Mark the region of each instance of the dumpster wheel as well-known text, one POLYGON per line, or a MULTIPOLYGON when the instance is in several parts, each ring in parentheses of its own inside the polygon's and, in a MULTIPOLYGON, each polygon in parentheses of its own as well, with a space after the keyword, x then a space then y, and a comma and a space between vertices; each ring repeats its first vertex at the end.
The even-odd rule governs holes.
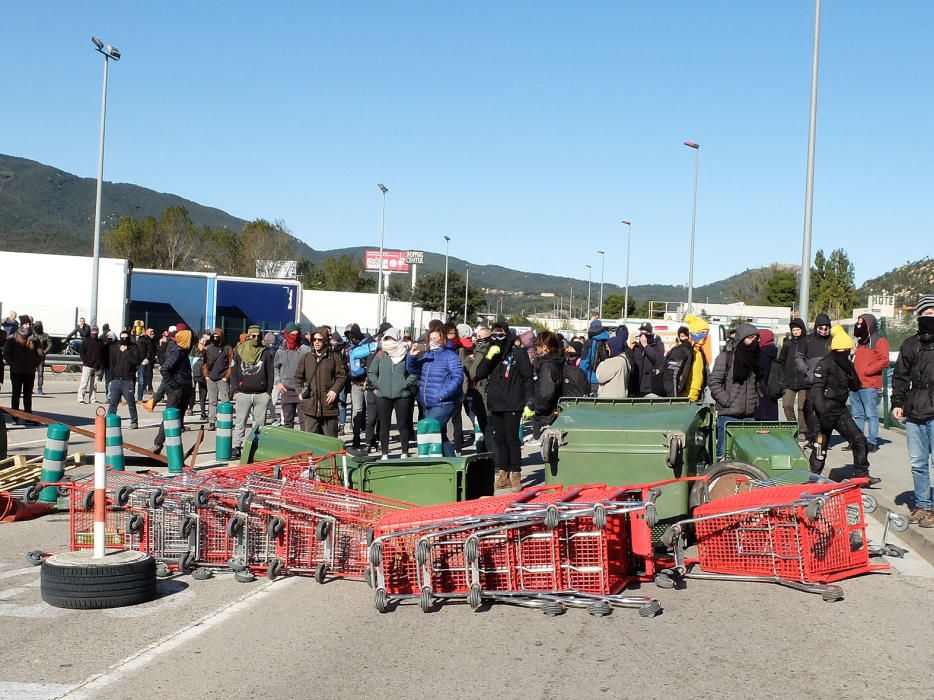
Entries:
POLYGON ((754 465, 738 461, 726 461, 716 464, 704 474, 707 478, 706 484, 702 481, 697 481, 692 489, 691 500, 692 504, 697 505, 717 500, 724 497, 747 492, 752 488, 747 480, 767 481, 768 477, 763 471, 754 465), (706 497, 701 496, 706 485, 706 497))

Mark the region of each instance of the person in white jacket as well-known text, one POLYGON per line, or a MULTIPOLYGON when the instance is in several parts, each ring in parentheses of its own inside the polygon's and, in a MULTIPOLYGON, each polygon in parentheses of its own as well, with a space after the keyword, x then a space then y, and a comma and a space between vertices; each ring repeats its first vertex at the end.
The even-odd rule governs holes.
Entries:
POLYGON ((621 354, 606 359, 599 363, 596 369, 596 375, 598 382, 598 398, 618 399, 627 397, 629 378, 631 369, 629 360, 625 354, 621 354))

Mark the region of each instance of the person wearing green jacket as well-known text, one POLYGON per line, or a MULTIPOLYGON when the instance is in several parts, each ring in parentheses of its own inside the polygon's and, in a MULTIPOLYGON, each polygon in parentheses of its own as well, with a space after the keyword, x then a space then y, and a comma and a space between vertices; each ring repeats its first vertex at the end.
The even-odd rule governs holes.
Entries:
POLYGON ((401 443, 402 457, 408 457, 411 438, 411 417, 418 376, 408 372, 405 361, 410 345, 402 340, 396 329, 391 327, 383 333, 379 348, 370 363, 367 373, 368 384, 375 388, 379 421, 379 442, 383 460, 389 459, 389 439, 391 420, 394 410, 401 443))

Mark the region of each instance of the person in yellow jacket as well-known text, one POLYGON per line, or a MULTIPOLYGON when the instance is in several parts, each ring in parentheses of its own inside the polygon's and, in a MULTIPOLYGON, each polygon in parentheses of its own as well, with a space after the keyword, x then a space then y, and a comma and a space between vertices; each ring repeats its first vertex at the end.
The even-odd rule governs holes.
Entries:
POLYGON ((708 376, 708 365, 705 347, 709 340, 709 323, 704 319, 693 314, 685 315, 684 321, 688 326, 693 353, 692 358, 690 381, 684 392, 679 395, 688 397, 692 401, 699 401, 707 384, 708 376))

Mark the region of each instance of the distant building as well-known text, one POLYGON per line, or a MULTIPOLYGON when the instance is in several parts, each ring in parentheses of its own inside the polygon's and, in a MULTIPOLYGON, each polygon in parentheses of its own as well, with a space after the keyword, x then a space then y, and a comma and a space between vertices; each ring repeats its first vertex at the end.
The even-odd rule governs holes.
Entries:
POLYGON ((869 295, 867 307, 853 309, 852 316, 853 323, 860 315, 868 313, 873 314, 878 319, 892 319, 896 318, 900 315, 899 310, 896 306, 895 296, 883 290, 881 294, 869 295))

